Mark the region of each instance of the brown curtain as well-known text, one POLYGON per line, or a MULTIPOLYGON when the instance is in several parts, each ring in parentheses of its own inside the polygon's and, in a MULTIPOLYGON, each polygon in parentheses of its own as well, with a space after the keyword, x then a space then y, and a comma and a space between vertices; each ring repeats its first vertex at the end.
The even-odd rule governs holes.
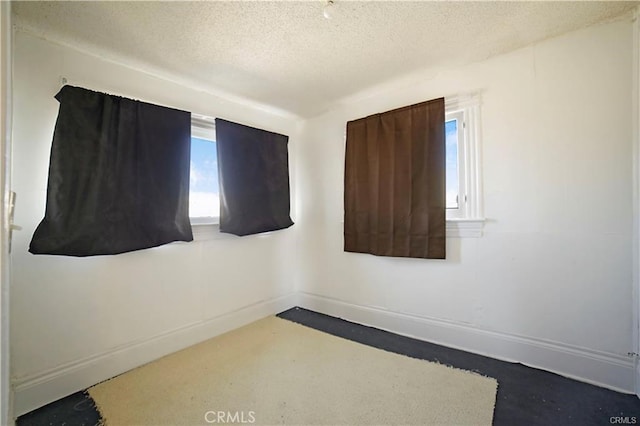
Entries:
POLYGON ((348 252, 368 253, 383 256, 445 259, 446 198, 445 165, 445 126, 444 97, 422 103, 374 115, 347 123, 347 133, 345 167, 344 220, 344 250, 348 252))

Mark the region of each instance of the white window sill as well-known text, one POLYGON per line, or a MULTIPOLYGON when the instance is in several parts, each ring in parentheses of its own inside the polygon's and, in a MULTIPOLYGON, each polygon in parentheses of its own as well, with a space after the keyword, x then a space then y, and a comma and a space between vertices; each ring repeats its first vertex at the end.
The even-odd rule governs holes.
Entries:
POLYGON ((485 219, 481 218, 468 219, 464 218, 452 218, 446 220, 446 236, 449 238, 477 238, 482 236, 485 219))
POLYGON ((192 230, 194 241, 201 241, 208 240, 221 239, 230 237, 230 234, 227 234, 219 232, 219 224, 215 223, 204 224, 200 223, 192 223, 192 230))
MULTIPOLYGON (((229 233, 220 232, 219 228, 219 224, 192 224, 193 241, 196 242, 202 241, 221 240, 228 240, 232 239, 243 238, 236 235, 229 233)), ((265 235, 269 233, 259 234, 260 235, 265 235)))
POLYGON ((247 239, 248 237, 263 238, 268 237, 278 231, 272 231, 241 237, 233 234, 220 232, 218 223, 192 223, 192 232, 194 241, 221 240, 226 240, 239 238, 243 238, 247 239))
MULTIPOLYGON (((467 219, 461 218, 451 218, 446 220, 446 234, 447 238, 475 238, 482 237, 485 220, 484 218, 467 219)), ((223 239, 238 238, 234 235, 220 232, 218 223, 211 223, 205 224, 192 223, 192 229, 194 241, 201 241, 223 239)))

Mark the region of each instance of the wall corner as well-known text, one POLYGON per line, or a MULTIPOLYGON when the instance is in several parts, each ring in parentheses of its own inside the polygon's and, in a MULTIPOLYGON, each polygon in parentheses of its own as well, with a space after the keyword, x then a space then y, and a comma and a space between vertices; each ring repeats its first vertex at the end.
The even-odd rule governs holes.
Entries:
MULTIPOLYGON (((640 5, 634 11, 632 17, 632 50, 632 119, 633 171, 633 243, 632 251, 633 257, 632 310, 633 314, 632 337, 633 353, 640 354, 640 5)), ((640 398, 640 363, 639 356, 634 356, 635 392, 640 398)))

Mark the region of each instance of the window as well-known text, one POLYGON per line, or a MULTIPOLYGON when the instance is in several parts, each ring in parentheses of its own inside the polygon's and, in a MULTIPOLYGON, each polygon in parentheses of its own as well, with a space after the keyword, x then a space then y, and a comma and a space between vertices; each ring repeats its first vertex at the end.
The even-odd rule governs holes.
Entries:
POLYGON ((190 182, 189 207, 189 214, 192 225, 210 225, 217 224, 219 220, 219 196, 217 150, 215 139, 215 126, 213 118, 192 115, 191 145, 190 182))
POLYGON ((461 204, 461 193, 464 197, 464 176, 459 176, 464 173, 462 166, 464 157, 463 152, 464 148, 464 144, 459 144, 459 141, 464 141, 464 121, 462 112, 447 114, 445 124, 446 150, 446 207, 448 211, 459 211, 461 204))
POLYGON ((482 214, 480 169, 479 164, 480 141, 479 122, 479 99, 476 95, 463 97, 445 98, 446 171, 447 236, 455 237, 476 236, 481 236, 484 219, 482 214))

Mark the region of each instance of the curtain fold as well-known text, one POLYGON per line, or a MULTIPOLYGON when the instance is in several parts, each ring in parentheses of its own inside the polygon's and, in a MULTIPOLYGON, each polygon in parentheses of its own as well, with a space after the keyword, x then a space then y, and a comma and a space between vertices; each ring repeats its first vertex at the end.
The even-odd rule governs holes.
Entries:
POLYGON ((29 249, 30 253, 78 256, 115 254, 157 246, 174 241, 189 241, 193 240, 188 211, 190 155, 190 113, 71 86, 64 86, 56 96, 60 104, 51 150, 45 216, 35 231, 29 249))
POLYGON ((288 228, 293 225, 290 215, 290 197, 288 159, 288 136, 266 131, 216 118, 216 141, 217 145, 220 194, 220 231, 241 236, 288 228))
POLYGON ((384 256, 444 259, 446 250, 446 234, 445 127, 444 98, 433 100, 348 122, 345 161, 344 214, 344 251, 357 252, 384 256))

